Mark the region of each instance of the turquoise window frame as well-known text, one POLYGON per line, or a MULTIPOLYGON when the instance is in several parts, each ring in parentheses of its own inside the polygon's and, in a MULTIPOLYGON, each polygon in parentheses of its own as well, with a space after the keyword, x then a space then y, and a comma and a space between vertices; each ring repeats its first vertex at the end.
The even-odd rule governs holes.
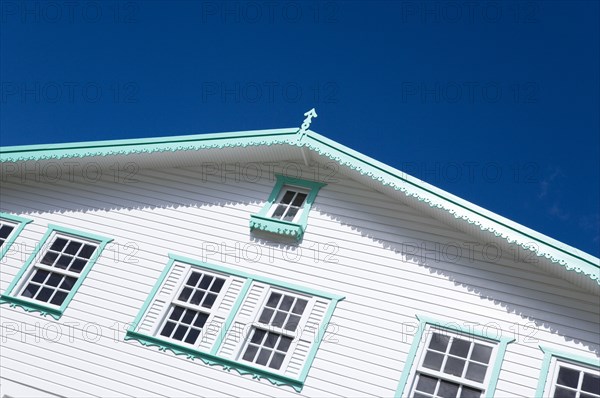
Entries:
POLYGON ((11 233, 0 251, 0 259, 4 258, 4 257, 8 252, 10 248, 16 239, 20 234, 27 224, 33 221, 33 220, 22 217, 9 214, 8 213, 0 212, 0 219, 5 219, 18 225, 15 228, 11 233))
POLYGON ((276 174, 276 183, 267 201, 260 211, 256 214, 251 215, 250 222, 250 231, 258 230, 280 235, 292 237, 299 241, 302 239, 307 226, 309 212, 320 189, 327 184, 318 182, 312 181, 276 174), (302 211, 297 223, 274 219, 267 216, 268 212, 274 205, 284 186, 292 186, 308 189, 309 193, 304 204, 302 211))
POLYGON ((418 329, 413 339, 397 389, 394 397, 399 398, 404 397, 405 390, 412 370, 415 365, 416 356, 422 343, 423 334, 428 326, 461 334, 468 336, 472 336, 498 343, 496 355, 491 371, 490 378, 485 393, 485 397, 493 397, 495 392, 506 350, 508 344, 514 342, 514 338, 491 336, 484 327, 475 325, 471 327, 465 328, 461 327, 456 321, 439 320, 422 315, 415 316, 419 321, 418 329))
POLYGON ((41 316, 51 315, 56 320, 60 319, 66 309, 101 254, 104 248, 112 239, 91 233, 50 224, 46 232, 35 249, 12 281, 4 293, 0 295, 0 304, 8 304, 13 308, 20 307, 27 312, 39 312, 41 316), (16 286, 21 282, 23 277, 30 269, 40 252, 47 244, 49 238, 55 233, 69 235, 79 238, 97 242, 98 248, 85 267, 80 274, 76 282, 60 307, 51 306, 42 303, 38 303, 33 300, 22 299, 12 295, 16 286))
POLYGON ((137 315, 126 332, 125 340, 135 340, 145 346, 158 347, 160 351, 168 350, 177 355, 186 355, 188 359, 200 359, 203 363, 213 366, 217 365, 228 371, 235 370, 242 375, 251 375, 256 379, 265 379, 278 386, 285 385, 290 386, 298 392, 302 390, 307 376, 327 329, 329 322, 338 302, 346 297, 249 273, 219 265, 209 263, 170 253, 169 260, 137 315), (322 327, 317 331, 316 341, 312 346, 299 377, 294 378, 254 366, 248 363, 221 357, 217 354, 225 337, 224 331, 228 331, 245 299, 250 286, 254 281, 308 295, 321 297, 331 300, 323 319, 322 327), (134 331, 140 323, 144 314, 153 301, 160 287, 171 271, 176 262, 189 264, 193 267, 219 272, 225 274, 246 278, 244 285, 210 352, 205 352, 149 335, 134 331))
POLYGON ((544 358, 543 360, 535 396, 538 397, 542 397, 548 381, 548 377, 553 358, 554 358, 586 367, 597 367, 600 371, 600 359, 573 354, 557 350, 547 346, 540 345, 539 348, 544 354, 544 358))

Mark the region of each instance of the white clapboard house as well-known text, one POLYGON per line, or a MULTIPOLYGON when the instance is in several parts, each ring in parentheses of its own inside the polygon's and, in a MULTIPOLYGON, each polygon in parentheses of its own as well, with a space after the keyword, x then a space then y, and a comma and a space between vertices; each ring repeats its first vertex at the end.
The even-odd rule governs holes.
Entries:
POLYGON ((136 397, 555 397, 600 398, 600 272, 598 259, 459 198, 313 132, 303 128, 95 142, 9 147, 1 148, 0 235, 1 397, 136 397))

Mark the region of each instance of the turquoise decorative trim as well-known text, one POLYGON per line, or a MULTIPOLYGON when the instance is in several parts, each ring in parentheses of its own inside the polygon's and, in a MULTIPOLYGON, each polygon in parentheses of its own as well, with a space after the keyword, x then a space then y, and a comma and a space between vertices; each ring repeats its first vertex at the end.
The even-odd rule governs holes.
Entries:
POLYGON ((7 290, 0 297, 0 304, 9 303, 14 308, 18 306, 29 312, 39 312, 43 316, 50 315, 58 320, 63 314, 79 288, 96 262, 107 243, 111 242, 113 239, 94 234, 73 229, 50 224, 46 232, 40 242, 8 286, 7 290), (39 253, 46 244, 48 240, 53 233, 60 233, 98 242, 98 247, 94 255, 90 258, 88 263, 81 273, 73 287, 65 299, 60 307, 48 305, 31 300, 15 297, 13 290, 21 281, 25 273, 29 270, 39 253))
POLYGON ((212 366, 220 366, 227 371, 235 370, 241 375, 252 375, 252 378, 259 380, 264 379, 278 386, 290 386, 299 393, 302 389, 304 384, 303 380, 296 379, 253 366, 248 363, 244 363, 224 358, 208 353, 203 352, 154 337, 145 335, 128 330, 124 340, 135 340, 145 346, 152 347, 158 347, 160 351, 170 351, 176 355, 186 355, 186 358, 193 360, 197 358, 201 360, 204 364, 212 366))
POLYGON ((303 286, 285 282, 254 274, 249 273, 239 270, 205 262, 171 253, 169 255, 170 259, 195 266, 227 274, 239 276, 245 278, 250 279, 274 286, 286 289, 305 293, 312 296, 316 296, 338 301, 344 300, 344 296, 334 294, 303 286))
POLYGON ((546 386, 552 360, 553 357, 572 362, 585 366, 592 366, 600 369, 600 358, 594 357, 587 357, 556 350, 550 347, 540 345, 539 347, 544 353, 544 357, 540 371, 540 378, 539 376, 535 397, 544 397, 544 390, 546 386))
POLYGON ((4 257, 16 239, 28 223, 32 222, 33 220, 14 215, 8 214, 9 213, 0 212, 0 218, 2 218, 18 224, 8 237, 9 239, 4 242, 3 246, 0 250, 0 260, 4 257))
POLYGON ((458 323, 450 321, 442 321, 422 315, 416 316, 420 323, 417 331, 415 335, 405 363, 404 368, 394 397, 400 398, 404 396, 404 392, 415 361, 416 355, 419 349, 427 325, 437 328, 467 335, 475 336, 484 339, 498 342, 497 352, 490 376, 490 379, 485 393, 486 397, 493 397, 494 395, 506 349, 508 344, 514 342, 514 338, 492 336, 488 333, 486 328, 475 325, 467 330, 461 327, 458 323))
POLYGON ((304 228, 302 225, 290 222, 279 220, 257 215, 251 215, 250 222, 250 227, 251 231, 255 230, 259 230, 281 235, 285 235, 293 237, 297 240, 301 239, 304 233, 304 228))
POLYGON ((344 299, 344 297, 256 275, 218 265, 192 259, 171 253, 167 264, 128 330, 126 334, 125 340, 135 340, 146 346, 157 346, 161 352, 168 350, 177 355, 186 355, 188 359, 200 359, 207 365, 220 365, 225 370, 235 370, 242 375, 251 374, 254 379, 266 379, 275 385, 287 385, 293 387, 297 392, 301 391, 319 346, 326 332, 329 321, 338 302, 344 299), (257 281, 270 285, 314 296, 323 297, 331 300, 323 319, 323 323, 317 333, 317 339, 312 346, 300 375, 297 379, 288 377, 275 372, 253 366, 249 363, 219 357, 218 353, 227 332, 230 328, 242 305, 253 281, 257 281), (164 281, 176 262, 185 263, 189 265, 230 275, 241 277, 246 279, 234 304, 222 328, 209 352, 203 352, 159 337, 147 335, 137 332, 136 330, 148 308, 151 304, 164 281))
POLYGON ((251 215, 250 222, 250 231, 259 230, 281 235, 293 237, 298 241, 302 239, 307 226, 309 212, 320 189, 327 184, 318 182, 289 177, 287 176, 276 174, 276 183, 270 195, 265 204, 256 215, 251 215), (305 188, 310 190, 297 223, 280 220, 267 217, 268 212, 274 205, 284 186, 295 186, 305 188))
POLYGON ((498 238, 532 252, 535 256, 543 258, 562 267, 567 271, 572 271, 586 276, 600 284, 600 260, 554 240, 470 203, 364 155, 309 130, 299 135, 297 128, 285 129, 170 137, 63 144, 9 147, 0 148, 0 162, 14 162, 32 160, 67 158, 93 156, 126 155, 140 153, 169 152, 217 148, 254 146, 287 145, 307 148, 342 165, 369 177, 385 186, 389 186, 420 202, 447 212, 457 219, 474 225, 498 238))
MULTIPOLYGON (((229 315, 222 327, 222 331, 228 331, 240 308, 243 303, 247 293, 253 281, 254 280, 250 278, 245 281, 235 302, 233 305, 229 315)), ((225 333, 221 332, 218 335, 214 343, 210 353, 213 355, 216 355, 225 337, 225 333)))

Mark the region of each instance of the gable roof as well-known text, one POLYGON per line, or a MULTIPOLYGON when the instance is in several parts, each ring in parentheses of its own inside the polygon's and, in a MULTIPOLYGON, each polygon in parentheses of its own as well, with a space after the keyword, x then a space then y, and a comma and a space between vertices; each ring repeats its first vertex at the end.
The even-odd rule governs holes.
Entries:
POLYGON ((267 147, 272 148, 270 158, 282 160, 291 155, 304 160, 334 161, 343 167, 344 174, 377 190, 393 197, 486 242, 491 237, 505 246, 516 245, 538 257, 538 266, 590 291, 596 292, 600 283, 600 260, 597 258, 487 210, 340 144, 311 130, 300 131, 296 128, 152 138, 86 142, 60 144, 0 147, 0 163, 46 161, 60 159, 92 157, 98 159, 133 155, 138 160, 151 158, 147 154, 159 153, 168 164, 179 164, 186 161, 182 154, 191 154, 190 158, 198 158, 197 151, 211 149, 257 148, 262 150, 267 147))

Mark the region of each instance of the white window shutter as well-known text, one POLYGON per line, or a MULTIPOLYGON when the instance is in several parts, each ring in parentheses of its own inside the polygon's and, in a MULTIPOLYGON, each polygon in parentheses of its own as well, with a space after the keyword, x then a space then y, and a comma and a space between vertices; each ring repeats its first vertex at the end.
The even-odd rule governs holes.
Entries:
POLYGON ((155 330, 164 316, 165 311, 167 311, 172 300, 182 282, 182 278, 187 275, 190 265, 182 263, 175 262, 171 270, 159 288, 153 300, 148 307, 135 331, 143 334, 152 335, 155 330))
POLYGON ((318 343, 318 336, 320 332, 323 332, 327 325, 323 325, 324 318, 328 307, 330 304, 330 300, 318 297, 315 297, 305 310, 310 311, 306 321, 299 325, 298 337, 291 348, 292 352, 285 368, 284 374, 289 377, 296 378, 301 374, 310 351, 313 345, 318 343))
POLYGON ((268 290, 268 286, 262 283, 253 282, 248 291, 246 297, 228 331, 225 331, 227 334, 220 348, 218 355, 227 358, 234 359, 239 352, 246 337, 250 330, 250 325, 254 320, 257 312, 264 299, 264 296, 268 290))
POLYGON ((215 303, 213 312, 210 318, 208 319, 202 334, 199 347, 202 351, 210 351, 219 334, 223 332, 222 328, 232 309, 235 302, 239 296, 246 279, 240 277, 230 276, 219 295, 219 299, 215 303))

